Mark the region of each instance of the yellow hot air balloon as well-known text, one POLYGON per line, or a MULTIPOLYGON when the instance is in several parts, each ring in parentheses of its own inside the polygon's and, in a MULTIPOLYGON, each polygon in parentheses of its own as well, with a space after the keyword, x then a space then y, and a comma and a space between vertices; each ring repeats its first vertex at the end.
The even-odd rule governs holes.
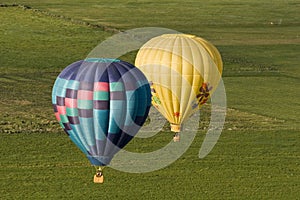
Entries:
POLYGON ((179 141, 179 133, 184 122, 187 119, 205 103, 216 88, 221 77, 222 70, 223 66, 220 54, 216 48, 210 43, 202 38, 186 34, 165 34, 160 36, 153 38, 143 45, 139 50, 136 57, 135 64, 145 74, 151 85, 152 99, 152 104, 170 123, 171 127, 171 131, 175 132, 174 141, 179 141))

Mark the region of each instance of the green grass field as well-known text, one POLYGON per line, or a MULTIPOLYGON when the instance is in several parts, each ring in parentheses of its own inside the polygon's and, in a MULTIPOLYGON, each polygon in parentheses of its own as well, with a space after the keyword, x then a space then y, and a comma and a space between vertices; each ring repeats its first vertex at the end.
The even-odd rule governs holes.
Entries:
MULTIPOLYGON (((190 0, 184 3, 178 0, 150 1, 104 0, 100 3, 94 0, 82 1, 60 0, 46 1, 28 0, 18 1, 0 0, 0 156, 0 199, 169 199, 297 199, 300 195, 300 131, 299 116, 300 72, 299 61, 300 43, 299 0, 277 0, 266 2, 257 0, 205 1, 190 0), (215 44, 222 54, 224 65, 223 78, 226 90, 228 108, 224 130, 218 142, 211 153, 203 159, 198 159, 198 152, 205 135, 205 129, 209 122, 209 104, 203 110, 204 116, 199 132, 187 152, 176 161, 167 167, 153 172, 137 174, 126 173, 107 167, 105 171, 105 183, 101 185, 92 183, 94 169, 84 156, 62 131, 54 116, 51 103, 51 91, 56 77, 64 67, 77 60, 84 59, 92 49, 115 32, 140 27, 161 27, 201 36, 215 44), (12 6, 14 3, 22 6, 12 6)), ((134 139, 125 149, 140 152, 152 151, 165 145, 173 134, 167 131, 148 139, 134 139)), ((130 53, 123 58, 133 63, 135 54, 130 53)))

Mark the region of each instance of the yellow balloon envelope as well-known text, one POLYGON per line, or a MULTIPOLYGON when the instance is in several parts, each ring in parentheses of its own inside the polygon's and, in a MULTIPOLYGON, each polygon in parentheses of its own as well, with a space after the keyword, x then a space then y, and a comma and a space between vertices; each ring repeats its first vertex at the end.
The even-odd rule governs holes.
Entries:
POLYGON ((220 54, 216 48, 209 42, 199 37, 193 35, 181 34, 165 34, 151 39, 141 47, 136 56, 135 65, 142 70, 151 84, 152 100, 153 106, 170 122, 172 131, 177 133, 180 132, 181 126, 185 120, 201 107, 205 103, 216 88, 220 80, 223 66, 220 54))

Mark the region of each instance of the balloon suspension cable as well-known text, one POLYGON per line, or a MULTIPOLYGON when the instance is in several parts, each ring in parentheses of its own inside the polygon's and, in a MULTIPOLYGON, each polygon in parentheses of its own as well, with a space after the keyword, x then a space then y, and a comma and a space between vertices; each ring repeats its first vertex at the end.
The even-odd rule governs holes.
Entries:
POLYGON ((104 182, 103 169, 106 167, 104 166, 95 166, 96 172, 96 174, 94 176, 94 183, 102 183, 104 182))
POLYGON ((103 171, 105 167, 106 166, 95 166, 96 172, 97 177, 98 176, 102 176, 103 175, 103 171))

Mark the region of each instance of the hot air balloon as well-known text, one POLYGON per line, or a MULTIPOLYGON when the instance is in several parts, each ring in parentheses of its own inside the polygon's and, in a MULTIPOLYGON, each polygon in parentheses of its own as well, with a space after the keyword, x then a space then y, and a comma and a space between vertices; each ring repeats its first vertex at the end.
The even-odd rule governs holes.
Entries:
POLYGON ((223 66, 221 56, 217 49, 210 43, 202 38, 186 34, 164 34, 151 39, 142 46, 139 50, 136 57, 135 64, 145 74, 151 85, 152 101, 153 106, 170 122, 171 131, 175 132, 174 141, 179 141, 179 133, 184 122, 207 101, 216 88, 221 77, 222 70, 223 66))
POLYGON ((135 135, 146 120, 151 104, 151 95, 149 83, 143 73, 132 64, 117 59, 89 58, 84 60, 78 61, 68 66, 60 73, 55 82, 52 93, 52 101, 55 114, 60 125, 71 139, 87 157, 92 165, 96 166, 97 171, 93 182, 103 182, 102 169, 109 164, 115 154, 127 144, 135 135))

